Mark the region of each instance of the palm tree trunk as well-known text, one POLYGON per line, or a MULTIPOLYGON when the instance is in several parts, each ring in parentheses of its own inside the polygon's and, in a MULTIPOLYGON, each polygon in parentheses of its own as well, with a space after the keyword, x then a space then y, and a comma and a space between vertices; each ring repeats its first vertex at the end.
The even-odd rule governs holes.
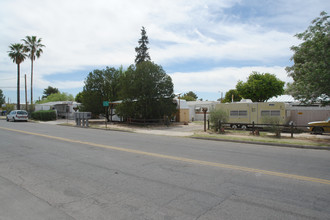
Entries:
POLYGON ((18 62, 17 67, 17 110, 20 110, 20 65, 18 62))
POLYGON ((33 58, 31 58, 31 107, 33 104, 33 58))

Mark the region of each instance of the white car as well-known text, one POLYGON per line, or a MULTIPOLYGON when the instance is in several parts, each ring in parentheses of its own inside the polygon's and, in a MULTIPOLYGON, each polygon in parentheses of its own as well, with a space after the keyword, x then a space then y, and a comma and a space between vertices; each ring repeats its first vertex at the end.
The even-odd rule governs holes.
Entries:
POLYGON ((7 121, 26 121, 27 123, 28 119, 28 115, 27 111, 23 110, 14 110, 10 112, 7 116, 7 121))

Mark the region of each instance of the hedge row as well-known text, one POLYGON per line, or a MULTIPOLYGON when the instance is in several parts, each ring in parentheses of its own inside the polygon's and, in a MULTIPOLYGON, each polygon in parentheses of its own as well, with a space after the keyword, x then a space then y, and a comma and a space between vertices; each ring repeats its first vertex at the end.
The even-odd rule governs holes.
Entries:
POLYGON ((36 111, 31 114, 32 119, 37 120, 43 121, 47 121, 56 120, 56 111, 52 110, 39 110, 41 111, 36 111))

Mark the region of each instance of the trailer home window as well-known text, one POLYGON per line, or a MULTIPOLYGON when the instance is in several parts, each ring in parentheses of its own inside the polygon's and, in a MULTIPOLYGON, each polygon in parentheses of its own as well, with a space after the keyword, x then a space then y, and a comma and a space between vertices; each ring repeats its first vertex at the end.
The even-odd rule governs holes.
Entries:
POLYGON ((280 116, 280 110, 262 110, 261 112, 261 116, 280 116))
POLYGON ((247 111, 243 110, 245 111, 239 111, 239 116, 247 116, 247 111))
POLYGON ((230 111, 230 116, 238 116, 238 111, 230 111))
POLYGON ((247 111, 245 110, 237 110, 233 111, 230 111, 230 116, 234 117, 243 116, 247 116, 247 111))
POLYGON ((271 112, 271 116, 280 116, 280 111, 278 110, 272 110, 271 112))
POLYGON ((262 110, 261 112, 261 116, 269 116, 270 115, 270 111, 268 110, 262 110))

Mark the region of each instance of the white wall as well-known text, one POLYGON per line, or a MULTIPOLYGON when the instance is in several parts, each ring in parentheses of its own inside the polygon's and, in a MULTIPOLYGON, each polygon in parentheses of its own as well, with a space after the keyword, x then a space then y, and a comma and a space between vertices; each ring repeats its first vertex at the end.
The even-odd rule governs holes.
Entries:
POLYGON ((216 104, 219 104, 219 102, 213 101, 188 101, 187 104, 189 108, 189 120, 192 121, 203 121, 204 119, 204 115, 202 109, 206 107, 208 109, 206 117, 207 117, 208 120, 209 112, 213 109, 214 109, 216 104), (200 109, 200 111, 196 111, 196 108, 200 109))

